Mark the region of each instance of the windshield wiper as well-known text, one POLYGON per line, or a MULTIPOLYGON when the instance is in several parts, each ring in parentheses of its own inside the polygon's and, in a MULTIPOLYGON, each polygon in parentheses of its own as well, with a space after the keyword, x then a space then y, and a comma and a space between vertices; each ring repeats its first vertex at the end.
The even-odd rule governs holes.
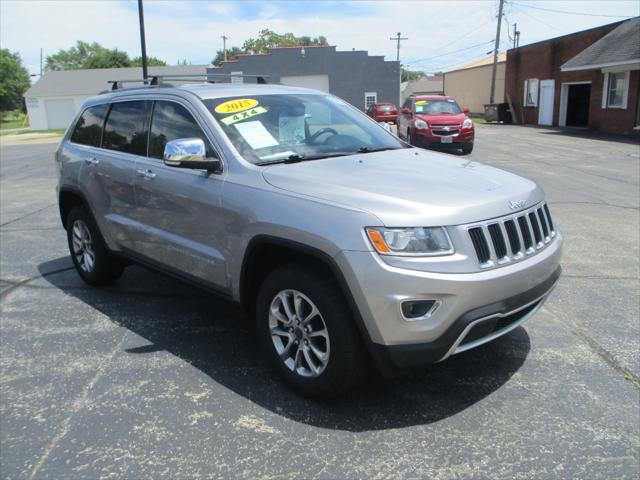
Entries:
POLYGON ((303 155, 295 154, 291 155, 284 159, 273 161, 260 162, 258 165, 266 165, 277 164, 281 163, 286 164, 296 163, 304 161, 315 160, 336 157, 352 155, 357 152, 337 152, 333 153, 325 154, 307 155, 303 155))
POLYGON ((401 148, 393 147, 388 147, 372 148, 365 146, 363 146, 359 148, 357 152, 360 153, 371 153, 383 151, 400 149, 401 148))

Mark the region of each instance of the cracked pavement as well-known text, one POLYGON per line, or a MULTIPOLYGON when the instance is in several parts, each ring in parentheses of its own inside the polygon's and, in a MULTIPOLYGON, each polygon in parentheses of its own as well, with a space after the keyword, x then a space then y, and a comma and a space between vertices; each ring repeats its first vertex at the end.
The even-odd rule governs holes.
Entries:
POLYGON ((5 479, 124 478, 433 478, 637 478, 640 474, 640 239, 640 148, 638 144, 570 135, 553 130, 480 124, 473 159, 533 178, 545 188, 555 221, 565 236, 564 275, 546 305, 525 326, 490 344, 390 381, 375 380, 345 397, 322 403, 301 399, 286 389, 263 362, 249 321, 237 306, 141 267, 131 266, 116 285, 98 289, 85 286, 72 268, 57 211, 52 143, 1 147, 0 153, 0 476, 5 479))

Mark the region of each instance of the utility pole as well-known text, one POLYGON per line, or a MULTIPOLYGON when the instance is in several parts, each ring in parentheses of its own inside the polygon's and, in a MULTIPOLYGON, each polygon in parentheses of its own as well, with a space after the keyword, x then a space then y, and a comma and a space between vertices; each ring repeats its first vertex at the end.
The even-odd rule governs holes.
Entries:
POLYGON ((226 42, 228 39, 228 37, 224 35, 220 36, 223 40, 223 44, 224 60, 226 63, 227 59, 227 53, 226 42))
POLYGON ((390 40, 398 42, 397 43, 397 59, 399 71, 399 80, 398 101, 398 105, 400 104, 401 100, 401 84, 402 68, 400 62, 399 51, 400 53, 400 42, 404 40, 408 40, 408 38, 406 37, 401 37, 401 32, 398 32, 396 37, 390 37, 390 40))
POLYGON ((390 37, 390 40, 398 42, 397 43, 397 59, 398 63, 400 60, 399 56, 400 46, 400 42, 403 40, 408 40, 408 38, 406 37, 401 37, 401 32, 398 32, 396 37, 390 37))
POLYGON ((499 48, 500 36, 503 12, 504 0, 500 0, 497 27, 496 37, 494 45, 493 65, 492 70, 491 88, 490 97, 490 104, 494 104, 495 96, 495 88, 497 68, 497 60, 499 48))
POLYGON ((514 23, 513 28, 514 26, 513 39, 513 48, 517 48, 519 45, 519 37, 520 33, 517 29, 517 23, 514 23))
POLYGON ((139 26, 140 30, 142 61, 143 76, 143 80, 146 80, 148 77, 148 70, 146 49, 146 45, 144 25, 143 0, 138 0, 139 26))

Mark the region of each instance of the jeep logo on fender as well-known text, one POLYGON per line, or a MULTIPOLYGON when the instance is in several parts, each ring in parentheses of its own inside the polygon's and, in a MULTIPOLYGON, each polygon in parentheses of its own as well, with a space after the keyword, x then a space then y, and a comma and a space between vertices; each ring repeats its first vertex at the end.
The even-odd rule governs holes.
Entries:
POLYGON ((509 201, 509 207, 511 210, 515 210, 520 209, 524 207, 525 201, 523 200, 517 200, 515 201, 509 201))

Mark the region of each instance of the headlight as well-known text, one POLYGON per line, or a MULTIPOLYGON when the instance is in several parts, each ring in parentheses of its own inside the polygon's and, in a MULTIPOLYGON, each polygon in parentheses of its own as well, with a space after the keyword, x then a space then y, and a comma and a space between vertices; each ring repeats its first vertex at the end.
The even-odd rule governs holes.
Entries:
POLYGON ((473 122, 470 118, 466 118, 468 119, 465 119, 462 125, 463 128, 472 128, 473 124, 473 122))
POLYGON ((376 227, 368 227, 366 230, 367 236, 378 253, 385 255, 416 256, 434 256, 449 255, 454 253, 453 246, 445 229, 441 227, 390 228, 376 227))
POLYGON ((429 128, 427 123, 425 121, 421 120, 417 119, 419 120, 415 120, 414 124, 416 129, 427 129, 429 128))

